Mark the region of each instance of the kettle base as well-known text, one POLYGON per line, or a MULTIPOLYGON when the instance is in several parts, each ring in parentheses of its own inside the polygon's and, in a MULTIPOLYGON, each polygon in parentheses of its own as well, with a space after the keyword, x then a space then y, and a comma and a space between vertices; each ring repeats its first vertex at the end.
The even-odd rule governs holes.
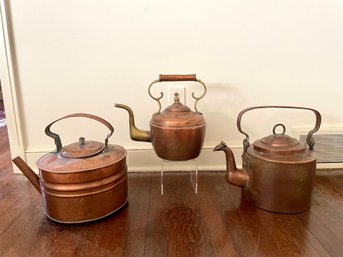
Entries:
POLYGON ((44 211, 45 215, 51 220, 58 223, 65 224, 78 224, 91 222, 99 220, 107 217, 113 214, 118 211, 126 205, 128 201, 128 197, 123 204, 116 209, 111 212, 104 215, 100 217, 95 218, 86 220, 74 221, 64 221, 58 220, 50 216, 44 211))
POLYGON ((276 204, 271 202, 272 198, 271 196, 269 200, 267 199, 253 199, 251 194, 246 190, 242 190, 242 197, 245 201, 254 206, 260 209, 267 211, 276 213, 289 214, 293 214, 300 213, 306 211, 311 208, 311 199, 305 204, 306 203, 297 204, 297 201, 293 201, 288 199, 287 201, 277 201, 280 203, 276 204))

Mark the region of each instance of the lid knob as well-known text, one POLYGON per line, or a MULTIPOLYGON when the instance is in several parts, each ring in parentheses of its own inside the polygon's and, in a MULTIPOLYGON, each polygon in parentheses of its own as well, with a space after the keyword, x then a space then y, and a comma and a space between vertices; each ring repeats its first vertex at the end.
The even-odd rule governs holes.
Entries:
POLYGON ((80 137, 79 139, 79 143, 80 145, 84 145, 85 143, 85 138, 84 137, 80 137))
POLYGON ((284 135, 286 131, 286 128, 283 124, 279 123, 280 124, 276 124, 273 128, 273 134, 276 135, 284 135), (282 132, 281 133, 277 133, 276 130, 277 127, 281 127, 282 128, 282 132))
POLYGON ((179 93, 175 92, 177 93, 174 93, 174 102, 177 103, 175 102, 180 102, 179 93))

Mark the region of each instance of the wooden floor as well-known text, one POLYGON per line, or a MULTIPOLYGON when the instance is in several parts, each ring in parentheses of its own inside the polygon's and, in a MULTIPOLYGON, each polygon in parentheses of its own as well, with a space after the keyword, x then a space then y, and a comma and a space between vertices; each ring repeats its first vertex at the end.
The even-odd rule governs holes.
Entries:
POLYGON ((160 195, 160 177, 158 173, 129 173, 129 201, 125 207, 113 215, 93 223, 74 225, 62 225, 49 220, 43 213, 41 197, 24 176, 12 174, 11 162, 6 139, 6 129, 0 129, 1 140, 0 157, 0 256, 40 257, 55 256, 61 257, 74 256, 130 256, 134 257, 147 256, 155 257, 172 256, 186 257, 191 256, 275 256, 279 257, 290 256, 343 256, 343 170, 318 171, 313 198, 313 204, 311 210, 297 215, 276 214, 258 209, 241 200, 240 189, 226 184, 223 172, 200 172, 198 194, 194 193, 187 173, 165 173, 165 195, 160 195))

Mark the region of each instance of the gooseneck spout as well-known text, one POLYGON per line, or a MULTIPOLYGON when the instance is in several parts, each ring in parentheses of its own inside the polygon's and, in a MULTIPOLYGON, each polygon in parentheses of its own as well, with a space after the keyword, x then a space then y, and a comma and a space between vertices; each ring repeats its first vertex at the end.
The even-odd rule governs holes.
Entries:
POLYGON ((129 116, 129 122, 130 136, 132 140, 136 141, 140 141, 151 142, 150 133, 149 131, 142 130, 138 129, 135 125, 134 116, 133 112, 131 108, 123 104, 119 104, 117 102, 114 106, 118 108, 120 108, 124 109, 128 112, 129 116))
POLYGON ((226 175, 226 181, 230 184, 243 188, 245 188, 248 186, 248 182, 249 178, 247 173, 245 169, 237 169, 236 164, 232 150, 222 141, 221 143, 216 146, 213 150, 214 151, 224 151, 226 158, 226 164, 227 168, 226 175))
POLYGON ((18 156, 19 157, 14 158, 13 161, 16 165, 23 173, 28 179, 40 194, 41 192, 39 178, 30 167, 26 164, 22 158, 18 156))

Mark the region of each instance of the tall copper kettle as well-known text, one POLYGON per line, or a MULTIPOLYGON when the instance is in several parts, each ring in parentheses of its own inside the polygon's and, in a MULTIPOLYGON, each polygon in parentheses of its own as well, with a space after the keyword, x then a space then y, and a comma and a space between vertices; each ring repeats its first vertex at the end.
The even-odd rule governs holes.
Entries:
POLYGON ((151 142, 155 152, 160 158, 172 161, 180 161, 193 159, 199 156, 203 145, 206 128, 206 123, 202 113, 199 112, 196 107, 197 102, 206 94, 206 87, 204 83, 196 78, 195 74, 189 75, 160 75, 158 79, 152 82, 148 88, 148 92, 151 97, 159 103, 159 111, 152 115, 150 122, 150 131, 146 131, 138 129, 135 124, 133 111, 126 105, 115 103, 115 107, 121 108, 127 110, 129 115, 130 136, 132 140, 139 141, 151 142), (151 88, 155 83, 162 82, 169 82, 172 81, 192 81, 200 83, 203 86, 204 90, 203 94, 199 97, 195 97, 193 92, 192 97, 195 99, 194 112, 187 106, 181 103, 177 94, 175 96, 174 103, 161 112, 161 105, 160 100, 163 96, 163 92, 159 97, 154 97, 151 93, 151 88))
POLYGON ((96 220, 109 215, 124 206, 127 201, 127 177, 126 150, 121 146, 112 144, 108 144, 108 140, 114 131, 112 125, 102 118, 90 114, 80 113, 75 113, 61 118, 49 124, 45 130, 46 134, 55 140, 56 150, 46 154, 37 160, 36 164, 39 169, 39 175, 36 175, 26 163, 19 157, 14 158, 13 161, 29 180, 33 185, 42 195, 44 211, 48 218, 61 223, 78 223, 96 220), (82 136, 78 142, 63 146, 59 135, 51 131, 50 128, 54 123, 61 120, 75 117, 83 117, 92 119, 98 121, 107 127, 111 131, 106 137, 104 143, 85 139, 82 136))
POLYGON ((226 179, 228 183, 241 187, 244 199, 256 206, 269 211, 283 213, 296 213, 304 211, 310 208, 313 187, 316 170, 316 154, 314 151, 314 143, 313 134, 319 130, 321 122, 321 116, 319 112, 313 109, 304 107, 278 106, 256 106, 242 110, 237 117, 237 126, 239 131, 246 136, 243 142, 244 149, 242 157, 243 161, 243 169, 237 169, 232 151, 223 141, 212 150, 217 151, 221 150, 225 152, 227 165, 226 179), (241 118, 245 112, 263 108, 289 108, 313 111, 316 118, 315 127, 307 134, 306 145, 293 138, 285 134, 286 127, 282 124, 278 124, 274 126, 272 134, 256 141, 251 145, 249 141, 249 135, 241 129, 241 118), (282 133, 275 133, 278 126, 282 129, 282 133))

